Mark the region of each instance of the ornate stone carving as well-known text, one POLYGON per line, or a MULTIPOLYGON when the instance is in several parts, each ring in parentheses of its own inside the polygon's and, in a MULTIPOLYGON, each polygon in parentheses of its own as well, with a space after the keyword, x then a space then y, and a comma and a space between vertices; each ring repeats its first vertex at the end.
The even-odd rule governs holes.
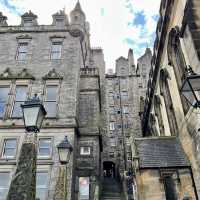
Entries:
MULTIPOLYGON (((17 168, 14 176, 13 177, 9 190, 8 197, 7 195, 7 200, 35 200, 36 188, 36 164, 37 150, 35 142, 28 142, 28 140, 22 144, 22 146, 19 159, 17 164, 17 168)), ((35 140, 36 142, 36 138, 35 136, 35 140)))
POLYGON ((54 198, 52 199, 57 200, 66 200, 67 198, 66 199, 67 195, 67 189, 66 191, 67 186, 67 181, 66 183, 67 176, 67 172, 65 164, 64 166, 60 166, 59 169, 59 175, 58 177, 56 186, 55 191, 54 198))
POLYGON ((28 72, 26 68, 24 68, 19 74, 18 72, 16 79, 34 79, 32 80, 36 79, 29 73, 28 72))
POLYGON ((11 73, 10 68, 6 68, 4 72, 0 74, 0 78, 1 80, 4 79, 13 79, 14 77, 15 76, 11 73))
POLYGON ((0 78, 1 80, 14 79, 30 79, 34 80, 35 78, 29 73, 28 73, 27 69, 23 68, 25 69, 21 69, 23 70, 17 74, 15 74, 11 73, 10 68, 7 68, 1 75, 0 73, 0 78))
POLYGON ((49 74, 46 74, 43 78, 44 80, 51 79, 63 79, 63 76, 61 75, 53 68, 52 70, 47 73, 49 74))
POLYGON ((16 37, 18 39, 32 39, 31 35, 27 34, 22 34, 16 37))

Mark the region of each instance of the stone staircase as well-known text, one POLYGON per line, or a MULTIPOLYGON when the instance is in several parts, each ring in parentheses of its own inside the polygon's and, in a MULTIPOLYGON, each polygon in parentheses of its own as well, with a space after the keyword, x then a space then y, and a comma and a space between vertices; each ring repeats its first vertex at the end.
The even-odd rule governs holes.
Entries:
POLYGON ((123 195, 122 188, 119 182, 113 178, 109 178, 105 177, 103 182, 102 185, 102 192, 101 199, 99 200, 124 200, 123 195))

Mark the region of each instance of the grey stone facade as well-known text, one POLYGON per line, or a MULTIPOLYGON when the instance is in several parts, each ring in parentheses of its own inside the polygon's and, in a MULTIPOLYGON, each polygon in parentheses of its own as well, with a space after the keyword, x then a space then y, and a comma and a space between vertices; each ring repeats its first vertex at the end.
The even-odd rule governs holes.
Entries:
POLYGON ((52 200, 59 196, 58 185, 62 186, 63 177, 66 173, 67 187, 65 193, 67 193, 67 199, 80 199, 79 182, 79 177, 89 177, 90 187, 89 199, 93 199, 95 185, 99 178, 100 174, 100 153, 101 147, 100 136, 101 132, 105 129, 103 117, 105 96, 103 89, 105 70, 105 64, 103 58, 103 53, 101 49, 93 49, 90 47, 89 34, 89 25, 78 1, 73 11, 70 14, 70 23, 67 16, 62 10, 53 15, 53 21, 52 25, 38 25, 37 20, 37 16, 31 12, 26 13, 22 16, 21 25, 17 26, 7 26, 6 19, 0 12, 0 87, 8 86, 9 90, 8 97, 4 106, 4 111, 0 120, 0 147, 2 156, 4 153, 6 139, 11 138, 18 140, 15 149, 15 155, 11 158, 0 157, 0 173, 9 172, 10 177, 14 174, 20 151, 21 144, 24 139, 24 127, 22 118, 13 118, 13 110, 17 100, 16 92, 18 86, 24 86, 28 88, 25 97, 30 97, 37 93, 43 101, 51 105, 55 102, 54 116, 45 118, 41 131, 38 134, 38 140, 47 138, 51 140, 50 154, 46 158, 38 157, 37 162, 37 171, 46 173, 48 177, 43 192, 41 199, 45 199, 52 200), (63 140, 64 136, 68 136, 68 138, 73 147, 71 158, 66 171, 60 164, 56 146, 63 140), (49 86, 53 86, 57 88, 56 99, 48 102, 48 95, 46 90, 49 86), (89 147, 89 154, 85 155, 82 151, 85 147, 89 147), (21 48, 24 44, 28 48, 21 48))
POLYGON ((144 96, 144 91, 146 88, 146 82, 149 73, 151 58, 151 52, 148 48, 145 53, 142 57, 138 59, 138 67, 135 66, 133 52, 130 48, 128 54, 128 58, 121 57, 116 60, 116 71, 114 74, 111 69, 106 76, 106 95, 107 117, 107 133, 103 137, 103 150, 102 163, 110 161, 115 165, 115 175, 120 175, 116 173, 122 173, 126 170, 131 168, 132 153, 131 152, 131 144, 134 138, 142 136, 141 130, 140 113, 140 96, 144 96))

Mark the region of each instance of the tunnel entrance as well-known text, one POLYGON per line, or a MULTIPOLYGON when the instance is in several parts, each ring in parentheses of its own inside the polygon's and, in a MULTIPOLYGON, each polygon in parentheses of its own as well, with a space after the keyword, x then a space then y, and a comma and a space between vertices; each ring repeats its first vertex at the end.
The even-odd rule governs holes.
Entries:
POLYGON ((103 173, 104 177, 116 178, 115 177, 116 174, 115 169, 115 163, 114 163, 110 161, 106 161, 104 162, 103 163, 103 173))

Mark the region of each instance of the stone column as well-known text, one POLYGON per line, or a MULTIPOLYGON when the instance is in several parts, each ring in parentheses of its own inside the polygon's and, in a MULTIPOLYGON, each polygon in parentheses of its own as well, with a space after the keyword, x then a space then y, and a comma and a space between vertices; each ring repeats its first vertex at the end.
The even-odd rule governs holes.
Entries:
POLYGON ((22 145, 20 154, 19 159, 17 164, 17 168, 12 180, 7 197, 7 200, 35 200, 36 194, 36 169, 37 149, 37 138, 36 133, 26 133, 25 139, 22 145))
POLYGON ((59 175, 57 181, 56 187, 55 189, 54 200, 67 200, 67 169, 66 165, 61 165, 59 168, 59 175))

